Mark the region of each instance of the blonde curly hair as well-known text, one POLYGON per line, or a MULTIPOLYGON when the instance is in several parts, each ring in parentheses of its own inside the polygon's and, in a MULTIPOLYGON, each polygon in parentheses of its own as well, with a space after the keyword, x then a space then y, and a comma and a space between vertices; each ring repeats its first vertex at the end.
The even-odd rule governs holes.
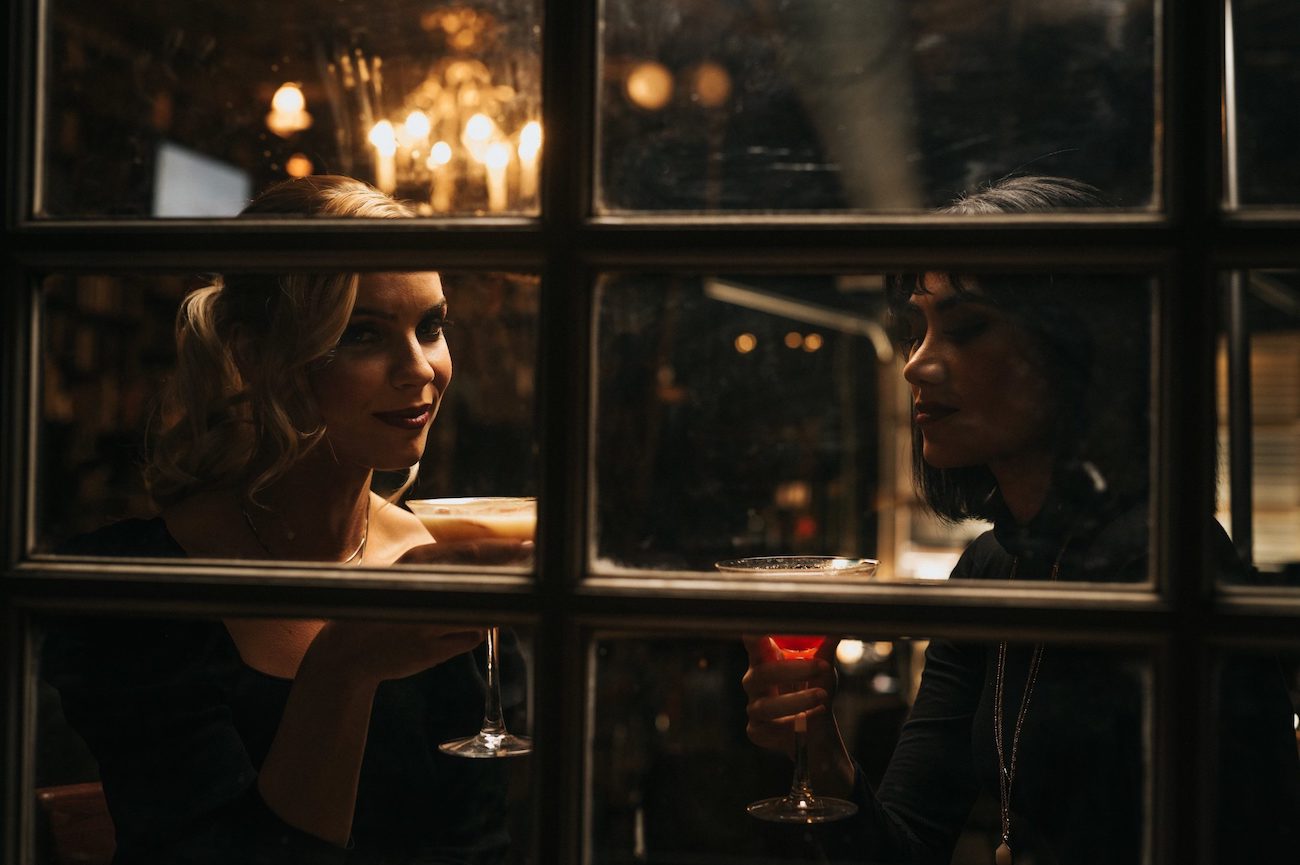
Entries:
MULTIPOLYGON (((242 273, 216 277, 184 298, 176 319, 177 371, 162 394, 162 430, 153 445, 144 477, 156 504, 164 507, 204 490, 235 486, 247 500, 278 478, 322 440, 324 431, 308 380, 311 370, 328 360, 351 315, 357 294, 359 273, 242 273)), ((413 209, 360 181, 343 176, 318 175, 281 182, 263 192, 241 212, 241 216, 284 216, 398 218, 415 216, 413 209)))

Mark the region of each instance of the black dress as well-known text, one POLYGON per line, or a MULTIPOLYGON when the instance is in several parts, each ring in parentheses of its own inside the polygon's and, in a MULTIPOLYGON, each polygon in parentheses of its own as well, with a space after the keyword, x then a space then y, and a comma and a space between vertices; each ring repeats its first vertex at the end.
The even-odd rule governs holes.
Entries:
MULTIPOLYGON (((357 795, 351 842, 345 850, 286 825, 265 805, 256 788, 257 772, 268 751, 289 694, 291 681, 263 674, 245 664, 220 620, 82 617, 51 621, 45 635, 42 673, 61 695, 65 717, 95 755, 118 838, 115 865, 188 865, 192 863, 348 863, 352 865, 395 863, 492 863, 506 861, 510 844, 506 828, 506 775, 500 762, 449 757, 437 751, 438 742, 476 732, 483 713, 483 683, 475 657, 466 653, 411 677, 381 683, 376 691, 357 795)), ((186 557, 161 520, 127 520, 75 540, 64 552, 81 555, 186 557)), ((503 669, 518 661, 517 646, 503 634, 503 669)), ((507 692, 502 700, 517 703, 518 694, 507 692)))
MULTIPOLYGON (((1011 795, 1011 845, 1016 861, 1047 865, 1137 865, 1142 862, 1150 775, 1147 736, 1151 721, 1145 698, 1152 680, 1140 653, 1047 644, 1022 728, 1011 795)), ((936 639, 929 644, 919 692, 880 784, 873 792, 859 769, 852 797, 860 808, 857 818, 821 829, 819 845, 829 859, 875 863, 949 863, 960 834, 981 794, 986 803, 998 803, 998 760, 992 723, 997 645, 936 639)), ((1233 659, 1220 678, 1225 709, 1220 721, 1223 768, 1218 824, 1223 842, 1219 862, 1240 865, 1292 861, 1300 839, 1300 774, 1289 699, 1276 659, 1233 659)), ((968 546, 952 573, 953 579, 1006 580, 1016 568, 1016 579, 1048 580, 1058 556, 1060 581, 1137 582, 1147 578, 1146 502, 1139 502, 1099 519, 1084 519, 1051 501, 1026 528, 1006 516, 968 546)), ((1032 645, 1012 644, 1008 651, 1003 702, 1004 754, 1009 756, 1015 720, 1027 680, 1032 645)), ((1221 538, 1221 564, 1228 579, 1245 580, 1225 536, 1221 538)))

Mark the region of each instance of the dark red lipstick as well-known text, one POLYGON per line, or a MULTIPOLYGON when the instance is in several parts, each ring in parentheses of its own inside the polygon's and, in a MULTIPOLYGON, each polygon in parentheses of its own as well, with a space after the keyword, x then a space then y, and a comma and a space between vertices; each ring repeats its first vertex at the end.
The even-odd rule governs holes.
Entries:
POLYGON ((382 422, 398 428, 412 430, 423 428, 430 421, 432 407, 429 403, 398 410, 385 412, 377 412, 372 415, 382 422))

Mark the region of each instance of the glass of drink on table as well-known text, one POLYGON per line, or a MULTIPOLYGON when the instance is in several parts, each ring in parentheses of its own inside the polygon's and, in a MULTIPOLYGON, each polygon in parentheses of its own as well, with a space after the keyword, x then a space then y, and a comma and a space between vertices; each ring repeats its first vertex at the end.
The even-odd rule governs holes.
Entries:
MULTIPOLYGON (((858 807, 850 801, 815 794, 812 788, 808 763, 806 714, 801 712, 794 718, 795 758, 791 786, 786 794, 753 802, 747 808, 748 813, 759 819, 773 822, 809 824, 829 822, 846 818, 856 813, 858 807)), ((870 559, 823 556, 768 556, 719 561, 714 566, 722 573, 735 576, 747 575, 767 579, 813 580, 850 578, 867 579, 874 575, 878 561, 870 559)), ((825 635, 777 633, 767 635, 783 660, 812 660, 825 641, 825 635)))
MULTIPOLYGON (((450 543, 500 539, 532 542, 536 525, 536 500, 532 497, 461 497, 411 500, 406 503, 438 543, 450 543)), ((499 627, 493 626, 487 630, 486 692, 484 716, 479 733, 472 736, 439 744, 440 750, 451 755, 475 758, 515 756, 531 753, 531 739, 507 732, 501 704, 499 677, 499 627)))

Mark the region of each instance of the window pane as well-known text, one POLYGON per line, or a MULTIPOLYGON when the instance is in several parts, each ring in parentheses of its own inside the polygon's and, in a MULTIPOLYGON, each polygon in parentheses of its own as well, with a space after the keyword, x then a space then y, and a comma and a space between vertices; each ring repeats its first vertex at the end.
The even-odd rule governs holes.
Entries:
POLYGON ((1225 275, 1226 294, 1239 297, 1219 350, 1219 474, 1218 519, 1231 533, 1239 552, 1255 566, 1250 582, 1278 585, 1300 585, 1300 428, 1300 272, 1258 270, 1225 275), (1234 349, 1234 334, 1240 350, 1234 349))
POLYGON ((1099 186, 1114 206, 1145 209, 1154 201, 1156 5, 1152 0, 981 3, 961 0, 847 0, 728 2, 606 0, 603 6, 597 208, 604 211, 912 211, 946 203, 954 191, 988 178, 1023 171, 1074 176, 1099 186))
POLYGON ((539 3, 497 0, 469 5, 300 1, 265 4, 50 0, 39 173, 43 195, 33 209, 42 217, 232 217, 253 193, 290 175, 339 174, 355 176, 417 203, 422 215, 535 212, 538 147, 540 143, 539 3))
POLYGON ((643 569, 713 572, 717 560, 776 555, 834 555, 879 559, 875 579, 946 578, 966 544, 998 522, 998 536, 983 538, 959 576, 1003 578, 1018 558, 1018 578, 1049 579, 1059 563, 1061 579, 1129 582, 1146 580, 1150 316, 1150 280, 1112 274, 986 275, 904 277, 621 274, 604 279, 597 294, 594 568, 607 573, 643 569), (913 474, 914 438, 926 491, 918 497, 913 474))
POLYGON ((1215 784, 1215 829, 1218 840, 1218 862, 1254 862, 1283 861, 1293 856, 1300 841, 1300 720, 1300 656, 1293 651, 1280 653, 1234 652, 1220 659, 1216 679, 1219 701, 1216 729, 1218 778, 1215 784))
POLYGON ((1235 0, 1229 6, 1233 28, 1232 58, 1236 84, 1229 105, 1235 107, 1235 163, 1230 162, 1230 203, 1245 205, 1300 204, 1300 166, 1294 156, 1294 143, 1300 132, 1300 118, 1294 108, 1294 95, 1300 86, 1300 22, 1287 0, 1235 0))
MULTIPOLYGON (((851 791, 828 756, 837 753, 825 714, 807 718, 813 794, 844 796, 860 806, 855 817, 813 826, 775 824, 752 818, 745 809, 755 801, 784 794, 792 784, 792 722, 771 727, 756 700, 773 695, 751 682, 752 698, 741 684, 750 660, 740 638, 635 637, 613 634, 599 637, 592 646, 595 688, 589 709, 592 722, 589 843, 592 863, 836 861, 990 863, 1001 832, 994 722, 997 644, 859 634, 823 646, 839 677, 832 712, 857 782, 851 791), (747 721, 755 720, 756 735, 771 747, 758 746, 747 737, 747 721)), ((1149 665, 1142 655, 1051 644, 1044 647, 1018 740, 1011 796, 1011 843, 1017 861, 1072 863, 1144 863, 1149 806, 1149 665)), ((1008 760, 1033 647, 1012 643, 1007 654, 1001 705, 1005 724, 1003 755, 1008 760)), ((794 695, 791 707, 809 703, 794 695)))
MULTIPOLYGON (((331 536, 340 549, 358 542, 293 523, 324 519, 312 509, 341 499, 374 468, 372 490, 390 497, 411 479, 408 465, 420 468, 400 500, 474 496, 535 496, 534 397, 538 280, 529 274, 444 272, 439 289, 435 274, 363 274, 350 320, 339 316, 349 292, 338 285, 303 287, 301 277, 234 274, 218 294, 203 296, 195 279, 177 274, 54 274, 44 280, 37 514, 38 550, 116 555, 172 555, 342 561, 347 553, 312 545, 331 536), (194 301, 184 362, 179 366, 174 325, 183 297, 194 301), (254 297, 261 282, 301 293, 264 308, 254 297), (82 535, 110 523, 117 527, 92 543, 82 535), (162 513, 166 523, 123 524, 125 518, 153 519, 162 513), (447 311, 423 306, 445 297, 447 311), (319 301, 332 290, 339 305, 319 301)), ((377 543, 385 535, 407 547, 431 540, 409 513, 387 510, 373 498, 375 545, 363 529, 362 563, 381 564, 397 557, 377 543)), ((518 546, 502 542, 494 550, 505 564, 518 546)))
MULTIPOLYGON (((35 777, 37 865, 108 861, 99 852, 116 850, 121 860, 156 862, 328 861, 350 838, 350 863, 418 863, 439 860, 521 863, 532 861, 532 778, 527 758, 480 760, 445 754, 438 745, 477 733, 485 716, 484 635, 469 626, 371 620, 93 618, 68 616, 43 620, 37 694, 35 777), (328 801, 348 797, 355 790, 355 808, 343 807, 344 824, 324 819, 328 801), (360 761, 359 781, 347 771, 351 759, 360 761), (347 694, 362 695, 350 710, 347 694)), ((529 733, 531 634, 502 628, 498 648, 501 703, 509 731, 529 733)))

